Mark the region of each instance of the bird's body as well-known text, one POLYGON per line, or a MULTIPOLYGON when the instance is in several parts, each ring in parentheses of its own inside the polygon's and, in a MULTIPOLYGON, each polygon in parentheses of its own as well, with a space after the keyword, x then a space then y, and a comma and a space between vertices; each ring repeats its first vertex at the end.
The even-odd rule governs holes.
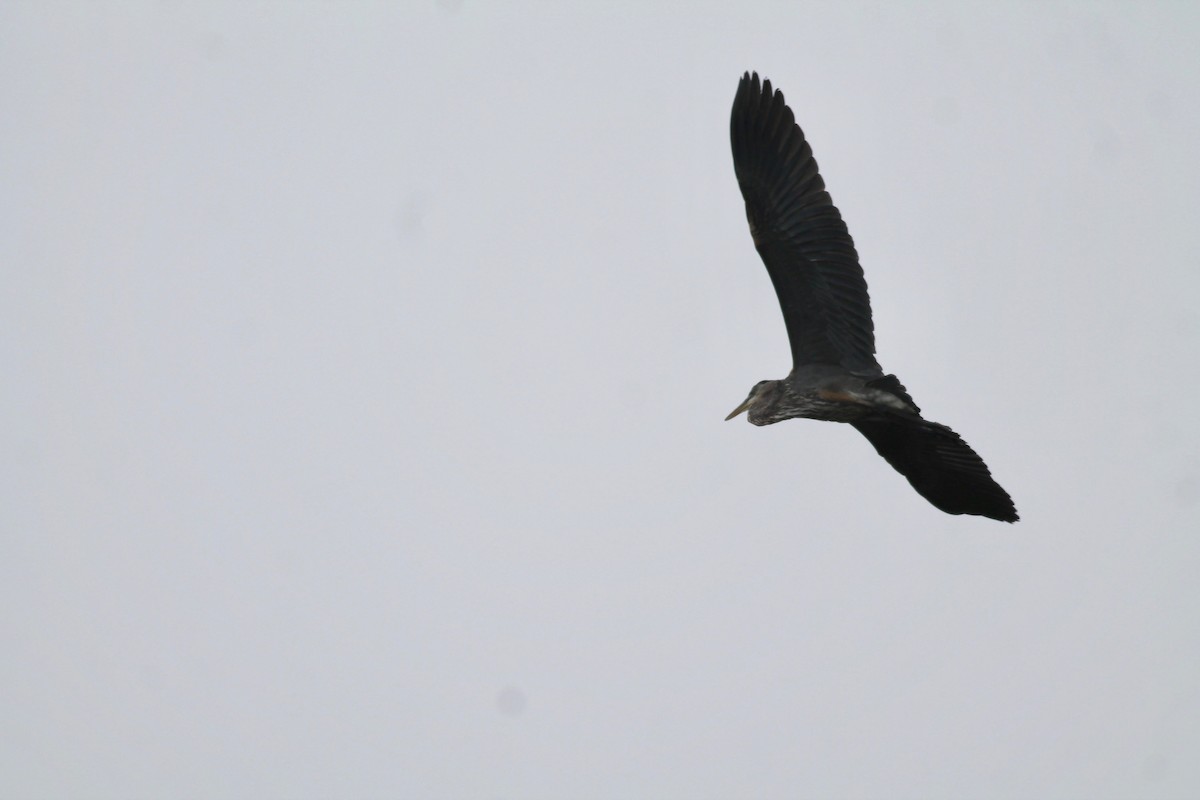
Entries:
POLYGON ((764 261, 778 295, 792 349, 793 369, 786 379, 760 381, 727 420, 745 411, 751 424, 766 425, 796 417, 850 423, 932 504, 950 514, 975 514, 1013 523, 1018 517, 1013 503, 975 452, 949 427, 925 420, 905 388, 894 375, 885 374, 875 358, 874 333, 867 287, 852 238, 825 188, 809 146, 781 92, 773 91, 770 83, 748 73, 741 79, 731 115, 731 139, 735 169, 755 246, 764 261))
POLYGON ((850 374, 836 366, 818 364, 805 366, 792 372, 786 379, 758 382, 745 403, 728 416, 729 420, 746 409, 750 423, 760 426, 798 417, 838 422, 855 422, 879 410, 902 415, 919 416, 919 410, 907 399, 896 394, 874 381, 850 374))

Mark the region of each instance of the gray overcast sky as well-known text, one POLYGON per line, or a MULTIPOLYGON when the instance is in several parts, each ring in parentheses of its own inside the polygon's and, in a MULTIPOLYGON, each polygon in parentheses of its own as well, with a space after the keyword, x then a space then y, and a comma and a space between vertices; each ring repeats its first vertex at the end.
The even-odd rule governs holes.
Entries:
POLYGON ((1200 375, 1200 224, 1200 7, 1192 3, 896 4, 464 2, 431 3, 4 3, 0 10, 0 321, 2 688, 0 795, 11 797, 792 798, 1179 798, 1200 796, 1200 375), (963 432, 1018 503, 1020 524, 943 515, 925 502, 850 427, 799 420, 761 429, 722 420, 758 379, 783 377, 791 364, 776 299, 749 237, 728 151, 728 114, 739 75, 754 68, 785 90, 857 243, 872 293, 881 364, 899 375, 928 415, 963 432))

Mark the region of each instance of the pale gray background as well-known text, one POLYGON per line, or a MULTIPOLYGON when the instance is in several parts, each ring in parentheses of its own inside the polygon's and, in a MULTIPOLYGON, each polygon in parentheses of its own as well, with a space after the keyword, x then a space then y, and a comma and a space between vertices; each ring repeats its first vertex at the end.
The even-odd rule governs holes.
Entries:
POLYGON ((1195 797, 1200 791, 1200 478, 1198 256, 1200 252, 1200 10, 1194 3, 926 5, 679 3, 4 3, 0 11, 0 190, 3 635, 0 794, 6 797, 786 798, 1195 797), (786 375, 790 359, 774 295, 748 235, 728 151, 728 112, 741 71, 753 67, 785 89, 857 241, 872 291, 882 364, 904 380, 929 416, 960 429, 1014 496, 1024 520, 1015 526, 936 512, 849 427, 796 421, 764 429, 720 421, 758 379, 786 375))

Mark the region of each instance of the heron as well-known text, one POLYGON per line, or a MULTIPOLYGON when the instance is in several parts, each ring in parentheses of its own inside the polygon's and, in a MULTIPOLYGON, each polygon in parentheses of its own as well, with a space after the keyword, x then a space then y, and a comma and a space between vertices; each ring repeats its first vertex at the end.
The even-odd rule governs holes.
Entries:
POLYGON ((795 417, 849 423, 932 505, 946 513, 976 515, 1011 523, 1019 519, 1014 503, 973 449, 949 427, 923 418, 919 408, 897 376, 883 372, 875 356, 874 327, 866 282, 852 238, 819 173, 812 151, 781 91, 749 71, 741 78, 732 108, 730 131, 735 173, 744 201, 752 239, 774 286, 784 319, 794 363, 786 379, 758 381, 727 421, 745 412, 749 422, 759 427, 795 417))

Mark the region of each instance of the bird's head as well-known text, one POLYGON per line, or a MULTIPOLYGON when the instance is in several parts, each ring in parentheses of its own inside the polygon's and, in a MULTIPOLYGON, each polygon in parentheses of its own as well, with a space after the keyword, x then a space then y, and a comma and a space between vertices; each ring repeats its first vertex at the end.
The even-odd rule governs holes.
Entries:
POLYGON ((748 420, 755 425, 766 425, 777 420, 770 412, 779 401, 781 394, 782 381, 776 380, 763 380, 754 385, 746 399, 726 417, 726 421, 731 420, 746 410, 748 420))

